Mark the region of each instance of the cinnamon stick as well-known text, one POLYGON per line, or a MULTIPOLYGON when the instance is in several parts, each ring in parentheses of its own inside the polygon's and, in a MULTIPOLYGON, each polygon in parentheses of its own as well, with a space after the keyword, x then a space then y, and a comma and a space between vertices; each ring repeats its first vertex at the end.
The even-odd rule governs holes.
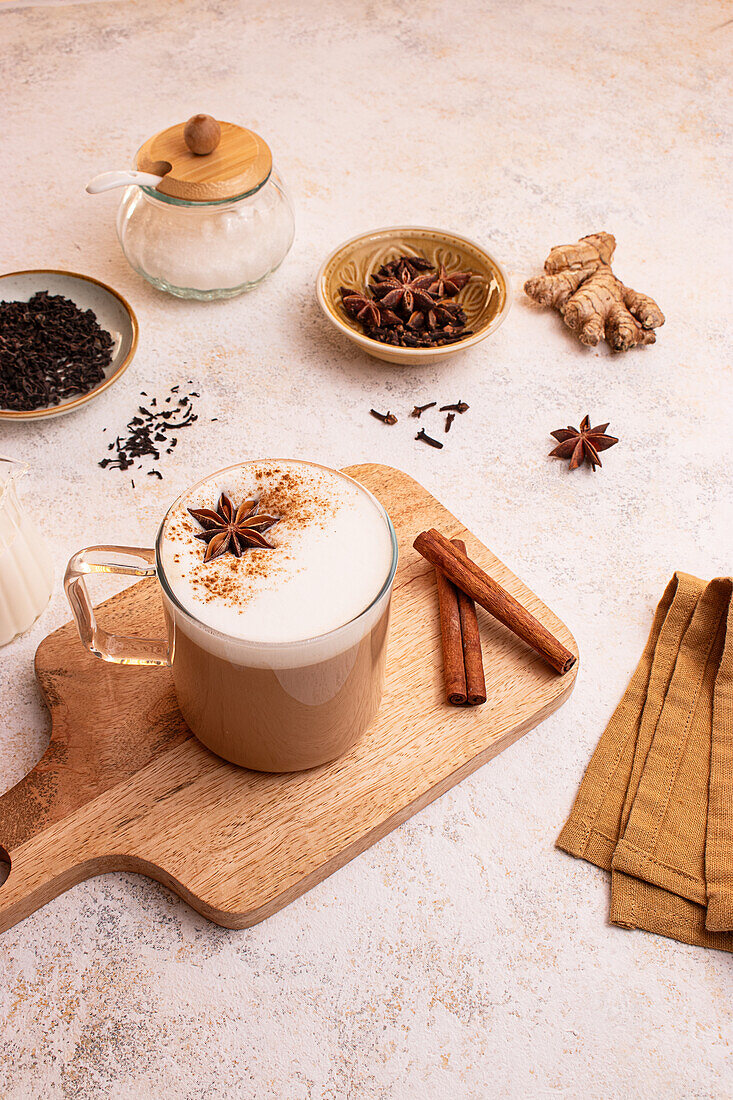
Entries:
POLYGON ((457 589, 441 570, 436 569, 436 582, 439 607, 445 688, 447 701, 453 705, 463 705, 467 702, 466 681, 458 593, 457 589))
MULTIPOLYGON (((456 587, 460 620, 467 703, 473 706, 480 705, 486 702, 486 690, 479 627, 474 600, 460 589, 456 587)), ((463 553, 467 553, 465 543, 458 539, 452 539, 453 544, 463 553)))
POLYGON ((431 529, 418 535, 413 544, 415 549, 438 570, 443 572, 459 588, 492 614, 543 657, 558 672, 563 674, 569 671, 576 662, 576 657, 509 593, 466 555, 435 529, 431 529))

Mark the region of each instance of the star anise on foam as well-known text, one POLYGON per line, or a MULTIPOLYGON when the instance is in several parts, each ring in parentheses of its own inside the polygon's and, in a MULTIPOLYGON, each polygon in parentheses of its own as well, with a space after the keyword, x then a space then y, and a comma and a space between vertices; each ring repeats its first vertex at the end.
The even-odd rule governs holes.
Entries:
POLYGON ((431 274, 415 277, 405 268, 399 277, 386 277, 377 282, 373 282, 371 289, 375 296, 386 309, 392 310, 400 306, 404 307, 405 312, 409 315, 417 310, 426 312, 433 308, 435 302, 428 289, 435 277, 431 274))
POLYGON ((202 533, 195 535, 197 539, 208 543, 203 562, 209 562, 229 552, 239 558, 245 549, 254 548, 275 549, 263 536, 261 532, 268 529, 276 523, 279 517, 264 513, 258 513, 259 502, 252 499, 244 500, 237 509, 225 492, 221 493, 216 511, 208 508, 188 509, 189 513, 204 529, 202 533))
POLYGON ((438 298, 453 297, 459 293, 472 277, 472 273, 458 271, 447 273, 444 265, 441 264, 439 273, 433 280, 429 288, 430 293, 438 298))
POLYGON ((576 469, 585 461, 589 463, 593 471, 602 465, 598 452, 605 450, 619 442, 618 438, 605 434, 608 422, 591 428, 589 416, 585 415, 578 430, 571 426, 550 433, 558 441, 558 445, 550 452, 550 456, 566 459, 570 459, 570 470, 576 469))

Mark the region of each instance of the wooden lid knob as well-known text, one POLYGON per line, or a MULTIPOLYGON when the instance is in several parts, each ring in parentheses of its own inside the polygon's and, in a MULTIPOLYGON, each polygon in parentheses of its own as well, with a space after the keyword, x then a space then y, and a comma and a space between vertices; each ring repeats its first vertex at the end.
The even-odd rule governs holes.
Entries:
POLYGON ((184 123, 179 123, 149 138, 138 151, 136 167, 141 171, 164 176, 156 190, 162 194, 190 202, 220 201, 235 198, 254 191, 268 179, 272 169, 272 155, 266 142, 257 134, 243 127, 216 119, 204 114, 197 114, 184 123))
POLYGON ((184 127, 183 134, 185 143, 190 151, 196 155, 207 155, 213 152, 219 144, 221 137, 221 129, 217 120, 208 114, 199 113, 189 118, 184 127))

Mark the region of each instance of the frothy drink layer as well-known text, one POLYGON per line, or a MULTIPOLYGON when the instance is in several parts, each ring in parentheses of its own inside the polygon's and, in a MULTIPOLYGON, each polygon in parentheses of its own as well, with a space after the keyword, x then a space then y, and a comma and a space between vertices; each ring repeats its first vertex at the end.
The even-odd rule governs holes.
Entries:
POLYGON ((160 546, 161 563, 169 585, 179 603, 199 622, 230 637, 258 643, 293 643, 333 631, 359 616, 379 594, 391 570, 392 546, 389 528, 381 508, 368 492, 352 480, 333 471, 306 463, 261 461, 227 469, 194 487, 173 506, 164 524, 160 546), (239 559, 230 553, 205 563, 206 543, 196 538, 203 530, 187 509, 215 508, 223 491, 237 508, 246 498, 259 501, 259 511, 280 517, 263 535, 274 549, 246 549, 239 559))

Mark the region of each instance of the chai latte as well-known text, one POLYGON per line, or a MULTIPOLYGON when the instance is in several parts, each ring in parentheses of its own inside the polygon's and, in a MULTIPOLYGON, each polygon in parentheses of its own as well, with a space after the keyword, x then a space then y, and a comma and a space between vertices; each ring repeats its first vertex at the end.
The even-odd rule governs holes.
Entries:
POLYGON ((390 597, 397 557, 393 530, 384 509, 369 492, 351 478, 318 465, 296 461, 257 461, 225 469, 193 487, 170 508, 158 539, 159 572, 171 644, 171 666, 180 708, 191 729, 206 746, 231 762, 263 771, 301 770, 336 758, 353 746, 376 716, 383 684, 390 597), (239 557, 229 552, 206 563, 203 527, 188 510, 215 509, 223 491, 236 508, 245 500, 258 502, 258 511, 278 518, 263 534, 272 548, 246 548, 239 557))

